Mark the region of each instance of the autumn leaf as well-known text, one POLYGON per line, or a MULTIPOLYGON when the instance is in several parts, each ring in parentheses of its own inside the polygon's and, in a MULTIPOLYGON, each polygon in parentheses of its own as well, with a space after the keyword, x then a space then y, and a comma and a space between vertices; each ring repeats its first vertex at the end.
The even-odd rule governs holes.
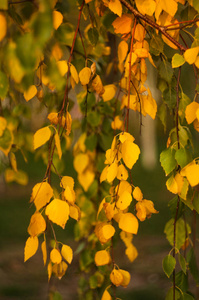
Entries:
POLYGON ((1 42, 6 35, 7 29, 7 22, 5 17, 4 14, 0 13, 0 40, 1 42))
POLYGON ((132 197, 130 193, 128 191, 124 191, 120 196, 116 203, 118 209, 119 208, 121 210, 126 210, 124 209, 128 208, 132 201, 132 197))
POLYGON ((146 14, 150 16, 152 16, 155 11, 156 7, 156 2, 153 0, 135 0, 135 1, 137 8, 140 12, 141 13, 145 15, 146 14))
POLYGON ((71 247, 67 245, 62 244, 64 245, 62 245, 61 253, 64 259, 70 264, 71 264, 73 257, 73 252, 71 247))
POLYGON ((89 163, 89 159, 88 155, 83 153, 80 153, 75 156, 73 164, 74 164, 74 167, 77 172, 78 173, 80 174, 84 172, 84 171, 88 165, 89 163))
POLYGON ((36 207, 37 211, 38 211, 43 207, 49 202, 53 195, 53 190, 49 184, 50 183, 44 182, 40 182, 42 183, 38 183, 33 187, 32 191, 31 200, 30 199, 31 203, 33 201, 36 207))
POLYGON ((47 257, 47 251, 46 240, 44 240, 41 245, 41 247, 43 258, 44 265, 46 265, 47 257))
POLYGON ((57 61, 57 66, 59 71, 62 77, 63 76, 68 72, 68 64, 66 60, 60 60, 62 61, 57 61))
POLYGON ((112 12, 116 14, 120 17, 122 16, 122 5, 120 1, 118 0, 110 0, 109 4, 109 8, 112 12))
POLYGON ((111 260, 109 253, 105 250, 100 250, 102 251, 97 251, 95 254, 95 258, 94 258, 96 266, 101 266, 109 264, 111 260))
POLYGON ((68 176, 63 176, 61 180, 60 186, 64 188, 65 190, 67 186, 70 187, 71 190, 73 190, 74 186, 74 179, 72 177, 68 176))
POLYGON ((137 258, 138 254, 138 252, 136 248, 133 244, 131 244, 126 248, 125 253, 130 261, 131 262, 132 262, 137 258))
POLYGON ((90 82, 91 76, 91 69, 87 67, 83 68, 79 73, 79 77, 80 81, 83 86, 88 84, 90 82))
POLYGON ((138 228, 138 221, 136 217, 131 213, 123 213, 119 221, 119 228, 126 232, 134 234, 137 234, 138 228))
POLYGON ((51 136, 51 129, 50 131, 49 126, 45 126, 47 127, 44 127, 36 131, 35 135, 34 133, 34 138, 33 142, 34 146, 34 150, 45 144, 50 138, 51 136))
POLYGON ((69 217, 69 206, 66 201, 63 201, 59 199, 55 199, 51 201, 51 202, 46 208, 45 213, 52 222, 55 223, 60 226, 64 229, 65 227, 65 225, 69 217))
POLYGON ((125 270, 121 269, 119 269, 119 270, 123 276, 123 279, 121 283, 121 286, 126 287, 129 285, 131 278, 131 276, 129 272, 125 270))
POLYGON ((86 171, 78 175, 78 179, 80 184, 81 184, 85 191, 89 191, 88 190, 90 186, 94 180, 95 176, 95 173, 93 171, 87 170, 86 171))
POLYGON ((104 86, 104 90, 105 90, 102 96, 102 97, 105 102, 111 100, 115 95, 116 90, 116 86, 112 84, 104 86))
POLYGON ((56 250, 55 248, 51 250, 50 254, 50 258, 51 262, 55 264, 59 264, 62 260, 62 257, 60 253, 57 249, 56 250))
POLYGON ((30 223, 28 228, 28 232, 32 237, 36 236, 45 231, 46 227, 46 223, 45 220, 41 214, 42 213, 37 212, 33 214, 30 220, 30 223))
POLYGON ((141 201, 143 199, 143 195, 139 187, 137 186, 136 186, 133 191, 133 198, 137 200, 137 201, 141 201))
POLYGON ((186 106, 185 113, 185 117, 187 121, 188 124, 192 123, 196 118, 197 117, 196 114, 197 110, 199 110, 199 103, 194 101, 190 103, 190 104, 186 106))
POLYGON ((131 32, 132 22, 132 17, 130 15, 124 14, 120 17, 116 18, 112 24, 114 28, 114 30, 116 34, 120 33, 123 34, 127 34, 131 32))
POLYGON ((107 290, 105 290, 102 296, 101 300, 112 300, 112 298, 110 294, 107 290))
POLYGON ((69 208, 69 216, 77 221, 79 221, 81 217, 81 212, 79 207, 75 205, 70 205, 69 208))
POLYGON ((189 64, 193 64, 195 62, 199 52, 199 45, 198 47, 194 47, 186 50, 184 53, 184 57, 185 61, 189 63, 189 64))
POLYGON ((126 166, 130 169, 131 169, 138 159, 140 152, 140 150, 138 146, 134 143, 130 141, 126 140, 122 145, 122 158, 126 166))
POLYGON ((120 272, 121 271, 114 268, 111 273, 110 275, 110 279, 112 283, 116 286, 122 285, 121 284, 123 280, 123 274, 120 272))
POLYGON ((28 238, 25 245, 24 254, 24 262, 25 262, 36 253, 38 248, 39 242, 37 236, 33 237, 32 236, 28 238))
POLYGON ((58 11, 53 11, 53 26, 55 30, 57 30, 59 26, 60 26, 63 21, 63 15, 58 11))
POLYGON ((37 89, 35 85, 31 85, 28 89, 28 90, 24 92, 24 97, 27 102, 33 98, 37 93, 37 89))
POLYGON ((123 63, 123 62, 126 57, 128 50, 128 45, 126 41, 123 40, 119 43, 118 48, 118 59, 120 64, 123 63))

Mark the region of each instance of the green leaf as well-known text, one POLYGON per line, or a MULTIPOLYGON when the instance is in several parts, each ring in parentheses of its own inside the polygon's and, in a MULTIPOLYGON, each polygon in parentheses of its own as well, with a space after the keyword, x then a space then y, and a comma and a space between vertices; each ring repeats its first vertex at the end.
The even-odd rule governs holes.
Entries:
POLYGON ((197 284, 198 286, 199 282, 199 271, 197 265, 196 257, 195 256, 194 250, 192 247, 189 252, 187 254, 187 260, 189 267, 191 273, 193 277, 197 284))
POLYGON ((74 35, 74 26, 72 24, 68 23, 64 23, 59 26, 60 27, 56 30, 55 35, 56 39, 57 38, 60 43, 71 47, 73 41, 74 35))
POLYGON ((164 90, 163 95, 163 99, 164 101, 167 105, 170 110, 174 109, 176 105, 176 89, 173 87, 169 86, 168 88, 164 90))
MULTIPOLYGON (((168 206, 171 212, 173 218, 175 218, 176 213, 176 209, 178 200, 178 196, 176 196, 170 200, 168 204, 168 206)), ((184 211, 184 205, 181 200, 179 203, 178 209, 178 213, 177 218, 178 220, 182 215, 184 211)))
POLYGON ((97 43, 99 38, 99 34, 96 28, 94 26, 92 29, 91 27, 88 31, 88 37, 92 45, 95 46, 97 43))
POLYGON ((0 72, 0 98, 4 99, 6 96, 8 89, 8 79, 6 75, 6 74, 1 71, 0 72))
POLYGON ((159 73, 160 77, 169 83, 171 82, 173 75, 174 70, 173 70, 171 65, 168 61, 164 60, 160 63, 158 70, 159 68, 159 73))
POLYGON ((168 278, 170 277, 173 272, 174 268, 175 270, 176 261, 174 257, 170 255, 167 255, 163 260, 163 269, 168 278))
POLYGON ((88 136, 85 141, 86 148, 92 152, 93 152, 96 147, 97 143, 97 136, 96 134, 92 134, 88 136))
POLYGON ((174 170, 174 169, 177 165, 177 163, 175 159, 175 150, 171 148, 167 148, 167 149, 161 152, 160 157, 160 161, 161 165, 163 168, 165 172, 166 176, 172 171, 174 170))
MULTIPOLYGON (((166 296, 165 300, 173 300, 174 298, 173 292, 173 288, 174 287, 170 288, 166 296)), ((179 300, 181 298, 181 294, 179 290, 177 289, 175 289, 175 300, 179 300)))
POLYGON ((96 276, 95 275, 91 275, 93 276, 90 276, 89 280, 89 284, 91 289, 96 289, 98 285, 98 281, 96 276))
POLYGON ((192 161, 192 159, 190 151, 189 151, 185 148, 180 148, 179 150, 178 148, 175 154, 175 158, 178 164, 179 164, 181 168, 183 168, 192 161))
POLYGON ((187 275, 183 273, 185 272, 181 271, 177 273, 175 278, 176 280, 176 286, 178 286, 178 287, 181 291, 186 292, 188 288, 188 275, 187 275))
POLYGON ((0 150, 2 150, 3 151, 5 155, 9 155, 8 154, 11 148, 13 140, 13 136, 11 132, 8 128, 6 128, 3 133, 3 134, 0 138, 0 150))
POLYGON ((165 104, 166 103, 162 103, 158 109, 158 113, 157 114, 160 120, 161 121, 164 128, 164 132, 166 131, 166 127, 167 113, 167 108, 165 104))
POLYGON ((161 37, 156 34, 154 34, 150 40, 150 52, 156 56, 159 56, 161 52, 162 54, 164 49, 164 44, 162 39, 161 38, 161 37))
POLYGON ((0 9, 5 10, 9 9, 8 8, 8 0, 1 0, 0 3, 0 9))
POLYGON ((101 115, 96 111, 92 111, 88 113, 87 118, 88 123, 93 127, 95 127, 99 125, 101 121, 101 115))
POLYGON ((185 116, 185 110, 187 105, 191 103, 191 101, 189 97, 184 93, 182 92, 180 101, 179 102, 179 107, 178 114, 182 121, 184 120, 185 116))
POLYGON ((194 300, 195 298, 191 295, 187 293, 183 293, 183 300, 194 300))
POLYGON ((186 273, 186 261, 184 257, 179 253, 178 256, 179 263, 183 272, 184 272, 185 275, 186 273))
POLYGON ((52 300, 62 300, 63 299, 60 293, 56 291, 56 292, 53 293, 53 297, 52 300))
MULTIPOLYGON (((187 222, 185 228, 185 223, 183 219, 181 218, 177 220, 176 225, 176 248, 179 249, 182 247, 185 242, 186 238, 186 234, 187 236, 191 233, 191 229, 187 222)), ((165 227, 164 232, 166 235, 166 237, 172 247, 174 244, 174 218, 172 218, 166 223, 165 227)))
POLYGON ((184 59, 183 55, 178 54, 176 53, 172 58, 172 68, 177 68, 181 66, 185 63, 185 59, 184 59))

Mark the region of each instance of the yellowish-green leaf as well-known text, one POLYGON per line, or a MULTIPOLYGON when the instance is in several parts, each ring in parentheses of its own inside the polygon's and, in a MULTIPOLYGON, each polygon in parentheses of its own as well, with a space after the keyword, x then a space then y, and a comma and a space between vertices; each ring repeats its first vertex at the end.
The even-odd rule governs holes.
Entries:
POLYGON ((33 188, 30 202, 34 201, 34 203, 36 207, 37 211, 41 209, 43 207, 49 202, 53 195, 53 190, 49 184, 50 183, 44 182, 40 182, 42 183, 37 183, 33 188))
POLYGON ((44 265, 46 265, 47 257, 47 253, 46 240, 44 240, 41 245, 41 247, 43 258, 44 265))
POLYGON ((130 141, 126 140, 122 145, 122 157, 125 164, 129 169, 131 169, 138 159, 140 152, 140 150, 138 146, 134 143, 130 141))
POLYGON ((35 254, 38 248, 39 242, 37 236, 33 237, 32 236, 28 238, 25 245, 24 254, 24 262, 26 261, 35 254))
POLYGON ((46 223, 45 220, 41 214, 42 213, 36 212, 32 215, 32 216, 30 220, 30 223, 28 227, 28 232, 32 237, 36 236, 45 231, 46 227, 46 223))
POLYGON ((110 0, 109 5, 108 5, 110 10, 114 13, 118 15, 120 18, 122 15, 122 6, 120 1, 118 0, 110 0))
POLYGON ((102 251, 97 251, 95 254, 95 259, 94 257, 95 263, 98 267, 99 266, 105 265, 110 263, 111 259, 109 253, 105 250, 100 250, 102 251))
POLYGON ((24 92, 24 97, 27 102, 33 98, 37 93, 37 89, 35 85, 31 85, 28 89, 28 90, 24 92))
POLYGON ((46 208, 45 213, 52 222, 55 223, 60 226, 64 229, 65 227, 65 225, 69 217, 69 206, 67 202, 59 199, 54 199, 46 208))
POLYGON ((7 29, 7 22, 5 17, 3 13, 0 13, 0 40, 1 42, 6 35, 7 29))
POLYGON ((33 143, 34 145, 34 149, 36 149, 41 146, 45 144, 50 138, 51 134, 51 131, 47 125, 46 127, 44 127, 36 131, 36 133, 34 135, 34 139, 33 143))
POLYGON ((60 142, 60 138, 58 133, 56 133, 55 136, 55 144, 57 149, 58 155, 60 160, 62 156, 62 151, 60 142))
POLYGON ((67 245, 62 244, 64 245, 62 245, 61 253, 64 259, 70 264, 71 264, 73 257, 73 251, 71 247, 67 245))
POLYGON ((183 56, 177 53, 172 57, 172 68, 177 68, 181 66, 185 63, 185 60, 183 56))
POLYGON ((83 68, 79 73, 79 79, 81 83, 83 86, 88 84, 90 82, 91 76, 91 69, 87 67, 83 68))
POLYGON ((126 232, 134 234, 137 234, 138 228, 138 221, 136 217, 131 213, 125 213, 121 215, 119 222, 119 228, 126 232))
POLYGON ((57 264, 61 263, 62 259, 62 257, 60 253, 57 249, 56 250, 55 248, 51 250, 50 254, 50 258, 51 262, 55 264, 57 263, 57 264))
POLYGON ((58 11, 53 11, 53 26, 56 31, 61 24, 62 24, 63 20, 63 15, 58 11))

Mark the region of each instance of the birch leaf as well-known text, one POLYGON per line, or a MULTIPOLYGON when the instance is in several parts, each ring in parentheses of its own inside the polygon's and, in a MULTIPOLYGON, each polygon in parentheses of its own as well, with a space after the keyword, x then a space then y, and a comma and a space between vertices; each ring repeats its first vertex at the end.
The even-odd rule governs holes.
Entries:
POLYGON ((30 202, 34 201, 34 203, 36 207, 37 211, 41 209, 43 207, 49 202, 53 195, 53 190, 49 184, 50 183, 44 182, 40 182, 42 183, 38 183, 33 187, 32 192, 31 198, 30 202))
POLYGON ((47 252, 46 241, 44 240, 41 245, 41 247, 43 258, 44 265, 46 265, 47 257, 47 252))
POLYGON ((136 217, 131 213, 123 213, 119 221, 119 228, 126 232, 134 234, 137 234, 138 228, 138 221, 136 217))
POLYGON ((128 45, 126 41, 121 41, 118 46, 118 59, 120 64, 123 62, 126 57, 128 50, 128 45))
POLYGON ((126 140, 122 145, 122 157, 125 164, 129 169, 131 169, 138 159, 140 152, 140 150, 138 146, 134 143, 130 141, 126 140))
POLYGON ((64 259, 70 264, 71 264, 73 257, 73 251, 71 247, 67 245, 63 245, 61 251, 61 253, 64 259))
POLYGON ((37 236, 33 237, 29 237, 26 242, 24 252, 24 262, 26 261, 35 254, 38 248, 39 242, 37 236))
POLYGON ((69 217, 69 206, 66 201, 63 201, 59 199, 54 199, 46 208, 46 209, 45 213, 52 222, 55 223, 60 226, 64 229, 65 227, 65 225, 69 217))
POLYGON ((57 150, 59 158, 60 160, 62 156, 61 144, 60 143, 60 138, 58 133, 56 133, 55 136, 55 143, 57 150))
POLYGON ((47 125, 46 127, 44 127, 36 131, 35 135, 34 133, 34 138, 33 142, 34 146, 34 150, 45 144, 50 138, 51 134, 51 131, 47 125))
POLYGON ((50 255, 50 259, 52 263, 57 264, 55 263, 59 264, 62 260, 62 257, 60 253, 57 249, 55 249, 55 248, 51 250, 50 255))
POLYGON ((91 74, 91 69, 87 67, 83 68, 79 73, 79 77, 80 81, 83 86, 88 84, 90 82, 91 74))
POLYGON ((28 90, 24 92, 24 97, 27 102, 33 98, 37 93, 37 89, 35 85, 31 85, 28 89, 28 90))
POLYGON ((97 251, 95 254, 95 258, 94 258, 96 266, 101 266, 109 264, 111 260, 109 253, 105 250, 100 250, 102 251, 97 251))
POLYGON ((53 26, 56 31, 61 24, 62 24, 63 20, 63 15, 58 11, 53 11, 53 26))
POLYGON ((112 12, 116 14, 120 17, 122 16, 122 6, 120 1, 118 0, 110 0, 109 4, 109 8, 112 12))
POLYGON ((45 231, 46 227, 46 223, 45 220, 41 214, 42 213, 37 212, 33 214, 30 220, 30 223, 28 228, 28 232, 32 237, 36 236, 45 231))
POLYGON ((1 13, 0 14, 0 40, 1 42, 6 35, 7 29, 7 24, 5 16, 1 13))

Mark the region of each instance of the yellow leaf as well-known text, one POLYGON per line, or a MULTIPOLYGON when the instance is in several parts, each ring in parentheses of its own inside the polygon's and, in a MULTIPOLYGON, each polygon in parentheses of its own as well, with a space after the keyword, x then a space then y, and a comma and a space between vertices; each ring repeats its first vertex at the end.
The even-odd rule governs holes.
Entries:
POLYGON ((69 112, 67 110, 66 117, 66 124, 65 125, 66 129, 66 133, 67 137, 71 132, 72 120, 72 118, 69 112))
POLYGON ((71 247, 67 245, 62 244, 64 245, 62 245, 61 253, 64 259, 70 264, 72 262, 73 256, 73 252, 71 247))
POLYGON ((42 213, 37 212, 33 214, 30 220, 30 223, 28 227, 28 232, 32 237, 36 236, 45 231, 46 227, 46 223, 45 220, 41 214, 42 213))
POLYGON ((146 32, 144 27, 140 24, 137 24, 136 27, 134 36, 135 40, 140 41, 138 42, 142 42, 143 41, 145 36, 145 32, 146 32))
POLYGON ((56 59, 54 60, 58 61, 62 58, 63 54, 63 52, 58 43, 57 43, 53 46, 52 51, 52 56, 56 59))
POLYGON ((81 217, 81 212, 78 206, 74 205, 70 205, 72 206, 69 206, 69 216, 77 221, 79 221, 81 217))
POLYGON ((131 244, 126 248, 125 253, 130 261, 131 262, 132 262, 137 258, 138 254, 138 252, 136 248, 133 244, 131 244))
POLYGON ((119 222, 119 228, 126 232, 134 234, 137 234, 138 228, 138 221, 136 217, 131 213, 125 213, 121 215, 119 222))
POLYGON ((102 97, 105 102, 110 100, 115 96, 116 88, 114 84, 112 84, 104 86, 104 90, 105 90, 102 96, 102 97))
POLYGON ((117 175, 117 179, 122 180, 127 180, 128 176, 128 172, 124 166, 125 165, 121 164, 118 166, 117 175))
POLYGON ((139 49, 135 49, 134 54, 139 58, 147 58, 148 56, 148 50, 144 48, 137 48, 139 49))
POLYGON ((198 133, 199 131, 199 123, 198 119, 195 119, 193 123, 194 128, 198 133))
POLYGON ((105 290, 102 296, 101 300, 112 300, 112 298, 108 291, 106 290, 105 290))
POLYGON ((109 240, 114 234, 115 233, 115 229, 112 225, 108 224, 106 226, 105 224, 102 228, 102 233, 105 239, 109 240))
POLYGON ((110 0, 109 5, 108 5, 110 10, 114 13, 118 15, 120 18, 122 15, 122 6, 120 1, 118 0, 110 0))
POLYGON ((121 231, 120 233, 120 237, 124 243, 126 247, 130 246, 133 238, 133 235, 130 233, 126 233, 128 232, 121 231))
POLYGON ((123 125, 123 121, 118 117, 120 116, 116 116, 112 122, 111 121, 111 125, 112 129, 117 130, 118 129, 122 129, 123 125))
POLYGON ((55 249, 55 248, 51 250, 50 254, 50 258, 51 262, 55 264, 55 263, 59 264, 62 260, 62 257, 60 253, 57 249, 55 249))
POLYGON ((15 154, 12 152, 10 152, 10 163, 12 167, 12 169, 16 172, 18 172, 17 167, 17 163, 15 154))
POLYGON ((60 141, 59 135, 57 132, 55 135, 55 143, 57 150, 59 158, 60 160, 62 156, 62 153, 60 141))
POLYGON ((85 191, 89 191, 88 190, 90 186, 94 180, 95 176, 95 173, 89 170, 86 170, 86 171, 78 175, 78 179, 80 184, 81 184, 85 191))
POLYGON ((105 198, 100 202, 99 208, 98 206, 97 219, 100 213, 103 208, 103 205, 106 203, 105 198))
POLYGON ((189 63, 189 64, 193 64, 195 62, 199 52, 199 46, 197 47, 191 48, 186 50, 184 53, 184 55, 185 61, 189 63))
POLYGON ((188 124, 192 123, 196 118, 196 111, 197 111, 199 107, 199 103, 198 103, 194 101, 192 102, 188 105, 186 106, 185 113, 185 117, 188 124))
POLYGON ((93 80, 92 82, 92 86, 96 93, 100 96, 102 96, 102 95, 104 92, 105 91, 100 77, 98 74, 93 80))
POLYGON ((46 265, 47 257, 47 252, 46 241, 44 240, 41 245, 41 248, 43 257, 44 265, 46 265))
POLYGON ((171 0, 169 0, 169 2, 166 0, 160 0, 160 4, 163 10, 167 12, 167 13, 173 17, 177 11, 178 6, 176 2, 177 1, 171 0))
POLYGON ((157 104, 153 97, 152 96, 150 91, 148 89, 149 94, 148 95, 144 97, 143 95, 142 98, 143 102, 142 106, 143 106, 142 108, 146 114, 147 114, 154 120, 156 116, 157 110, 157 104))
POLYGON ((43 145, 50 139, 51 135, 51 131, 47 125, 46 127, 44 127, 36 131, 35 135, 34 133, 34 138, 33 142, 34 146, 34 150, 43 145))
POLYGON ((134 199, 138 200, 136 201, 141 201, 143 199, 143 195, 139 187, 137 187, 139 186, 135 187, 133 191, 133 195, 134 199))
POLYGON ((4 118, 0 116, 0 138, 2 136, 5 129, 7 125, 7 120, 4 118))
POLYGON ((153 0, 135 0, 137 8, 139 11, 141 13, 145 15, 145 14, 151 16, 152 16, 155 11, 156 5, 155 1, 153 0))
POLYGON ((7 22, 5 17, 1 12, 0 15, 0 40, 1 42, 6 35, 7 29, 7 22))
POLYGON ((69 203, 74 204, 75 200, 75 193, 73 189, 71 190, 72 189, 68 186, 66 186, 64 193, 64 197, 69 203))
POLYGON ((24 97, 27 102, 34 97, 37 93, 37 89, 35 85, 31 85, 28 89, 28 90, 24 92, 24 97))
POLYGON ((120 269, 118 270, 122 273, 123 277, 123 281, 121 282, 121 286, 126 287, 128 286, 130 282, 131 276, 129 272, 125 270, 120 269))
POLYGON ((64 188, 65 190, 67 186, 72 190, 73 190, 74 186, 74 179, 72 177, 68 176, 63 176, 61 180, 60 186, 64 188))
POLYGON ((130 15, 124 14, 120 17, 117 17, 112 24, 114 28, 115 33, 117 34, 119 33, 123 34, 127 34, 131 32, 132 24, 132 17, 130 15))
POLYGON ((47 118, 50 120, 51 124, 57 125, 59 121, 58 117, 58 113, 54 112, 51 113, 47 115, 49 116, 47 118))
POLYGON ((43 207, 49 202, 53 195, 53 190, 49 184, 50 183, 44 182, 40 182, 42 183, 38 183, 33 187, 32 191, 31 200, 30 199, 31 203, 33 201, 36 207, 37 211, 41 209, 43 207))
POLYGON ((116 286, 122 285, 121 284, 123 280, 123 276, 121 272, 119 272, 121 271, 114 268, 111 273, 110 275, 110 279, 112 283, 116 286))
POLYGON ((39 242, 37 236, 33 237, 32 236, 28 238, 25 245, 24 254, 24 262, 26 261, 35 254, 38 248, 39 242))
POLYGON ((126 57, 128 50, 128 46, 127 42, 123 40, 123 41, 120 42, 118 46, 118 59, 120 64, 123 63, 123 62, 126 57))
POLYGON ((108 167, 107 172, 107 181, 110 182, 111 182, 116 178, 118 169, 118 164, 115 162, 113 163, 108 167))
POLYGON ((113 203, 114 204, 108 203, 104 203, 103 206, 107 219, 110 220, 112 219, 115 213, 115 204, 113 203))
POLYGON ((119 208, 121 210, 125 210, 130 205, 132 201, 132 197, 130 193, 128 191, 124 191, 119 198, 116 203, 118 209, 119 208))
POLYGON ((52 267, 52 271, 55 275, 56 277, 57 275, 58 279, 61 279, 64 275, 65 274, 68 267, 68 266, 65 261, 61 261, 59 264, 55 263, 52 267))
POLYGON ((110 263, 111 259, 109 253, 105 250, 100 250, 102 251, 97 251, 95 254, 95 258, 94 258, 96 266, 102 266, 110 263))
POLYGON ((62 77, 63 76, 68 72, 68 64, 66 60, 60 60, 62 61, 57 61, 57 66, 59 71, 62 77))
POLYGON ((64 229, 65 227, 65 225, 69 217, 69 206, 67 202, 59 199, 55 199, 51 201, 51 202, 46 208, 45 213, 52 222, 55 223, 60 226, 64 229))
POLYGON ((137 211, 136 215, 137 217, 140 221, 144 221, 146 218, 146 210, 144 206, 143 204, 142 206, 142 201, 139 201, 136 205, 136 211, 137 211))
POLYGON ((126 140, 122 145, 122 158, 126 166, 130 169, 131 169, 138 159, 140 152, 140 150, 138 146, 134 143, 130 141, 126 140))
POLYGON ((74 164, 74 167, 78 174, 79 174, 83 173, 86 168, 89 164, 89 158, 87 154, 79 153, 79 154, 75 156, 73 164, 74 164))
POLYGON ((115 189, 116 195, 117 193, 120 197, 124 191, 128 191, 131 195, 132 189, 132 188, 130 184, 128 183, 130 182, 128 182, 124 180, 125 181, 121 181, 119 185, 117 185, 115 189))
POLYGON ((186 175, 188 182, 189 180, 189 183, 192 187, 198 185, 199 183, 199 165, 194 162, 196 161, 193 161, 193 162, 189 164, 182 169, 181 174, 183 177, 185 173, 185 177, 186 175))
POLYGON ((149 200, 145 200, 145 199, 143 200, 138 202, 136 205, 137 214, 136 215, 139 219, 140 221, 144 221, 146 217, 150 217, 152 213, 159 213, 157 212, 159 211, 155 210, 153 202, 149 200))
POLYGON ((76 68, 75 69, 74 65, 70 64, 70 71, 71 75, 77 85, 78 81, 79 83, 79 78, 76 68))
POLYGON ((122 132, 121 134, 120 132, 119 139, 121 142, 122 143, 123 143, 127 140, 131 142, 133 142, 135 139, 132 135, 127 132, 122 132))
POLYGON ((53 26, 55 30, 57 30, 59 26, 60 26, 63 21, 63 15, 58 11, 53 11, 53 26))
POLYGON ((52 265, 51 260, 48 264, 47 268, 48 276, 48 281, 49 281, 52 275, 52 265))
POLYGON ((90 82, 91 76, 91 69, 87 67, 83 68, 79 73, 79 77, 80 81, 83 86, 88 84, 90 82))
POLYGON ((106 155, 106 159, 105 164, 109 164, 109 165, 113 163, 116 159, 117 153, 116 149, 108 149, 106 152, 105 157, 106 155))

